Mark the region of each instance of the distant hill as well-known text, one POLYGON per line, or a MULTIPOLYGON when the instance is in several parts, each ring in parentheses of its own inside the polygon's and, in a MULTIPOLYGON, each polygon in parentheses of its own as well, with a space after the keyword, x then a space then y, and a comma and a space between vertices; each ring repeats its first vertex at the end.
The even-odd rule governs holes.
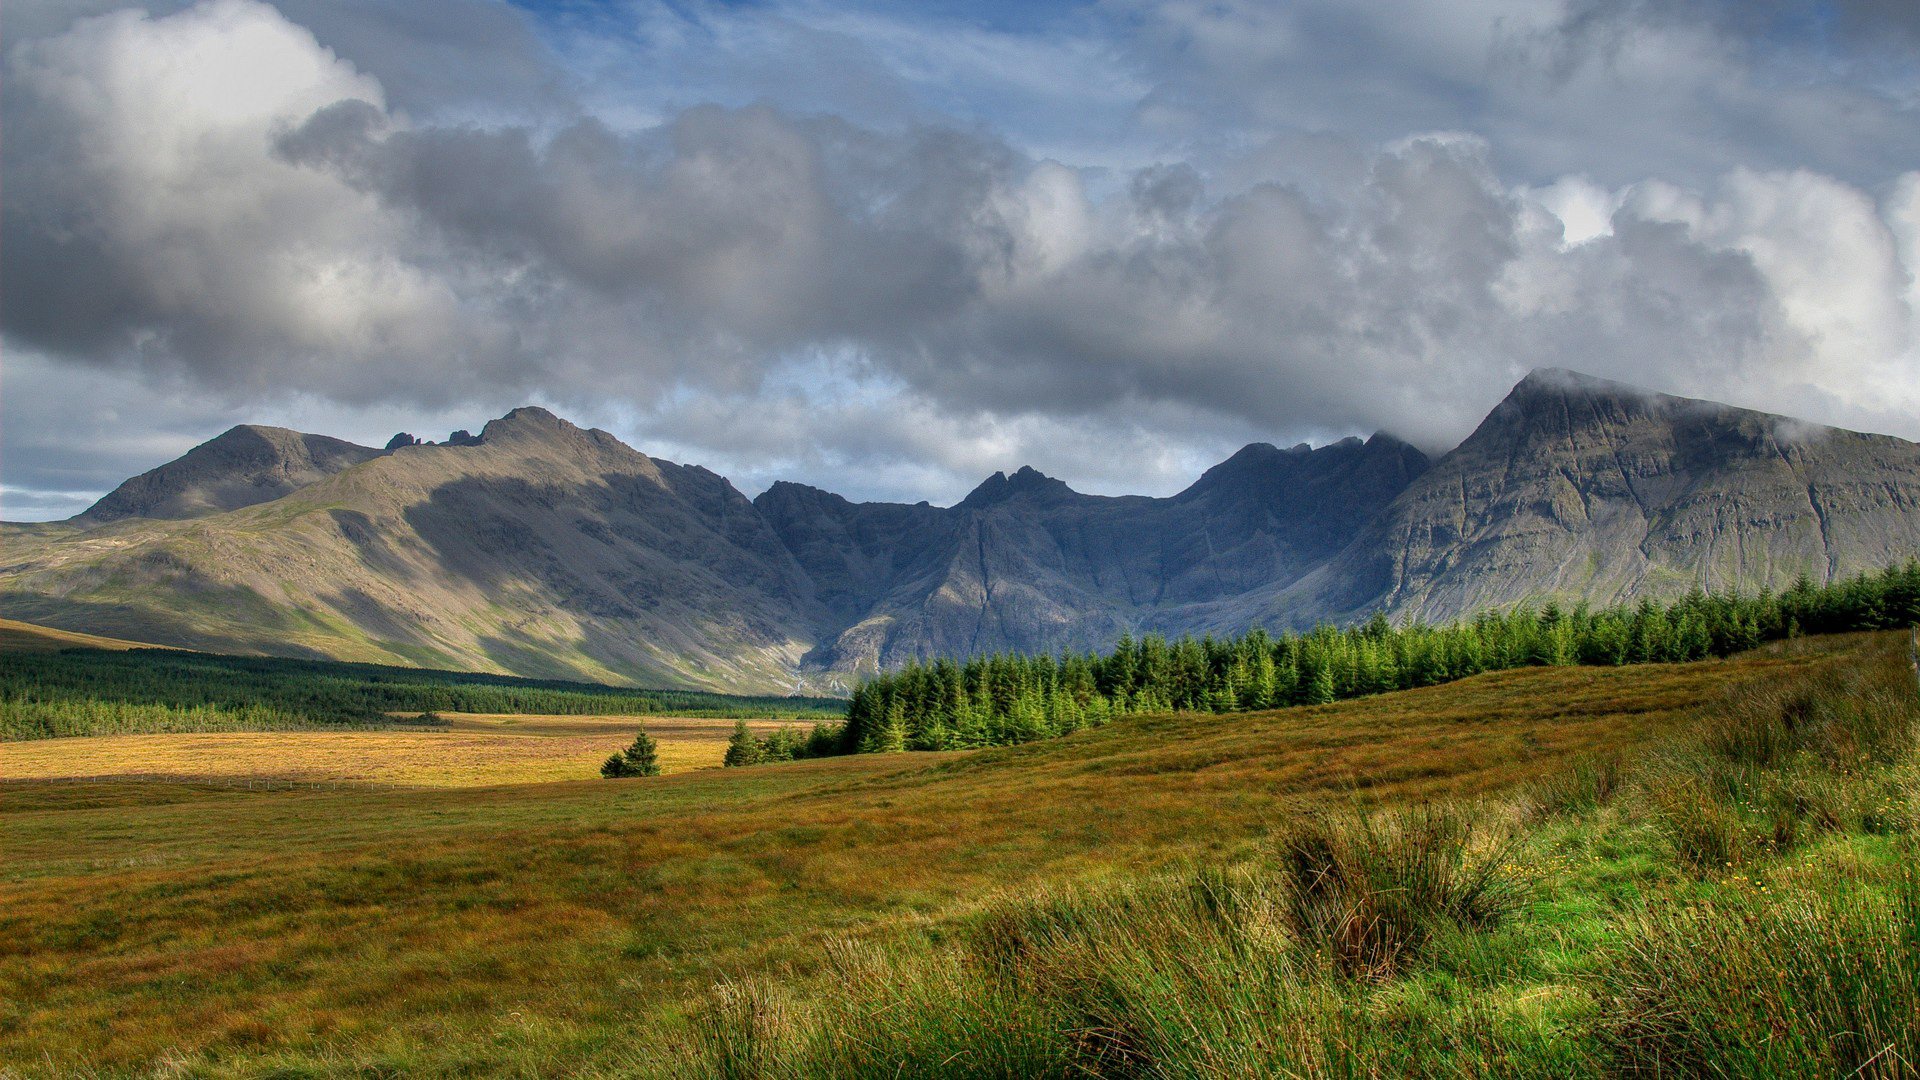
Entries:
POLYGON ((1104 647, 1125 632, 1199 633, 1361 618, 1375 611, 1431 619, 1544 598, 1614 602, 1702 588, 1783 588, 1803 573, 1821 582, 1920 554, 1920 446, 1549 370, 1528 376, 1463 444, 1435 460, 1385 433, 1317 448, 1250 445, 1171 498, 1089 496, 1028 468, 992 477, 956 506, 856 503, 805 485, 778 483, 751 502, 718 474, 653 458, 538 409, 517 409, 472 437, 380 450, 272 428, 238 428, 125 485, 64 526, 5 526, 0 605, 8 615, 65 628, 194 647, 740 691, 844 688, 858 674, 923 656, 1104 647))
POLYGON ((408 445, 343 469, 274 500, 185 520, 126 519, 92 528, 91 510, 71 530, 19 529, 7 538, 8 566, 0 576, 0 607, 15 618, 218 651, 250 651, 678 687, 722 686, 772 691, 789 690, 820 615, 809 581, 751 504, 723 479, 703 469, 653 461, 603 432, 582 430, 540 409, 520 409, 492 422, 468 445, 408 445))

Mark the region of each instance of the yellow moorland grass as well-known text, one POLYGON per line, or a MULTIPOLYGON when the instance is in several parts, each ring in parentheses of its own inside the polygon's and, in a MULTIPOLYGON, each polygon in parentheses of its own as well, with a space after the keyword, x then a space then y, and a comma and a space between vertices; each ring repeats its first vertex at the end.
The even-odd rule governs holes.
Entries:
POLYGON ((874 755, 624 781, 393 792, 251 791, 164 784, 0 784, 0 1063, 24 1074, 146 1074, 160 1065, 213 1073, 539 1075, 591 1073, 720 976, 816 969, 823 940, 941 925, 1003 892, 1248 853, 1302 809, 1327 800, 1420 798, 1495 792, 1584 754, 1632 750, 1687 723, 1732 680, 1847 660, 1873 641, 1865 636, 1797 642, 1728 661, 1618 669, 1526 669, 1340 704, 1225 717, 1180 715, 1134 718, 1053 742, 967 753, 874 755))
MULTIPOLYGON (((449 730, 340 731, 103 735, 9 743, 0 755, 0 780, 100 779, 157 775, 175 779, 229 783, 257 779, 364 782, 419 787, 468 787, 591 779, 607 756, 628 746, 642 724, 657 742, 662 771, 669 773, 720 767, 735 721, 711 718, 444 714, 449 730)), ((782 726, 780 721, 749 721, 750 730, 763 735, 782 726)))
POLYGON ((158 648, 165 647, 140 642, 56 629, 10 619, 0 618, 0 652, 49 652, 72 648, 89 648, 111 650, 158 648))

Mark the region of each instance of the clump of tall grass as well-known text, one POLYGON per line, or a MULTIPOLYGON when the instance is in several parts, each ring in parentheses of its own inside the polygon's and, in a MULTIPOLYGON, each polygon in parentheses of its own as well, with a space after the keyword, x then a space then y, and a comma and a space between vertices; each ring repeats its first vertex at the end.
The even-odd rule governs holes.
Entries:
POLYGON ((1577 759, 1570 765, 1533 781, 1521 794, 1517 808, 1525 819, 1536 821, 1550 817, 1591 812, 1611 803, 1622 787, 1627 777, 1620 754, 1587 755, 1577 759))
POLYGON ((1648 910, 1628 919, 1626 945, 1606 979, 1613 996, 1609 1034, 1625 1066, 1652 1075, 1708 1075, 1736 1078, 1920 1077, 1920 873, 1910 863, 1887 880, 1826 878, 1817 889, 1747 882, 1723 897, 1678 908, 1648 910))
POLYGON ((1282 839, 1279 862, 1287 882, 1288 910, 1294 931, 1303 943, 1323 953, 1342 974, 1381 979, 1399 972, 1440 925, 1483 929, 1515 911, 1525 900, 1524 882, 1515 857, 1519 834, 1488 828, 1495 815, 1434 804, 1417 804, 1367 813, 1355 810, 1307 815, 1282 839))

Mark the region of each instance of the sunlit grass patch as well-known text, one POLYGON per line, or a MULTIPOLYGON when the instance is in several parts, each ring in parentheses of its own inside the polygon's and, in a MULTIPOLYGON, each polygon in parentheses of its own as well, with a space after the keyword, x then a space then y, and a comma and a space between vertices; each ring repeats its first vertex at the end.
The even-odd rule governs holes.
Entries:
MULTIPOLYGON (((478 715, 444 714, 447 730, 233 732, 94 736, 9 743, 0 759, 0 780, 98 779, 151 775, 177 780, 244 784, 247 780, 344 781, 419 787, 465 787, 594 779, 605 756, 629 743, 642 724, 658 741, 662 770, 669 773, 719 767, 735 721, 709 718, 478 715)), ((793 722, 761 721, 749 725, 751 730, 768 733, 793 722)))

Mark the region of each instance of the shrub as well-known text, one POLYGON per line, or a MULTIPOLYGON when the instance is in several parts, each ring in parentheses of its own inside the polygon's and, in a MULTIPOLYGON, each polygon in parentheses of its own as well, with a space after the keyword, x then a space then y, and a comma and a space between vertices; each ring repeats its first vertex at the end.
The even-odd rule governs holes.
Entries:
POLYGON ((737 767, 758 764, 761 760, 761 747, 750 731, 745 720, 738 720, 730 739, 723 763, 725 767, 737 767))

